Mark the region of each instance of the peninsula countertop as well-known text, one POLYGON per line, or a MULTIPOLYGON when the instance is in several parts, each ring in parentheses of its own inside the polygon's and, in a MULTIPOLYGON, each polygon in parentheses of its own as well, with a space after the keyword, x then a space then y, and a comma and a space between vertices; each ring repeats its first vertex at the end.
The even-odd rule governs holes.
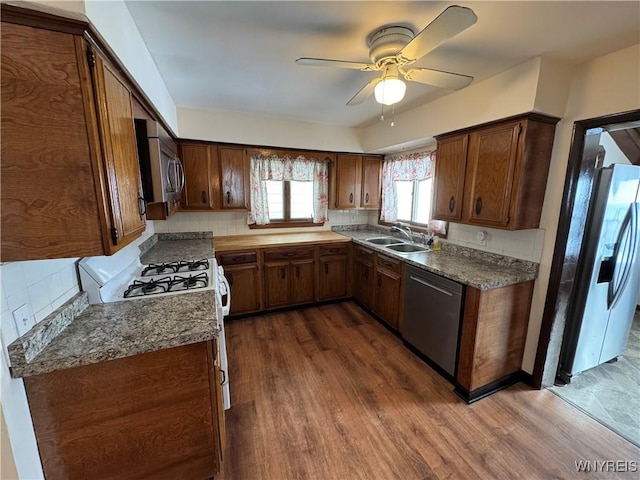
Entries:
POLYGON ((352 239, 354 243, 401 260, 408 264, 437 274, 460 283, 482 290, 489 290, 523 282, 534 280, 537 275, 538 264, 500 255, 492 254, 454 245, 443 241, 441 250, 406 254, 399 254, 382 246, 373 244, 364 240, 371 237, 390 236, 375 230, 354 230, 340 232, 352 239))
POLYGON ((173 347, 210 340, 217 337, 218 333, 214 291, 210 290, 179 295, 174 295, 76 307, 71 319, 65 319, 65 308, 74 310, 73 304, 81 303, 86 293, 82 292, 10 345, 11 375, 15 378, 36 375, 66 368, 77 367, 173 347), (56 321, 68 323, 60 327, 56 325, 56 321), (59 330, 50 335, 51 330, 59 330))

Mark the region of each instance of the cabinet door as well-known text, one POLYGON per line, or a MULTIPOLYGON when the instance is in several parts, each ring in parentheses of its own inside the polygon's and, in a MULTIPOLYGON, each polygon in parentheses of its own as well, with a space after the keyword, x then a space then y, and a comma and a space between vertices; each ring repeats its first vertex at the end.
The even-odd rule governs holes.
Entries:
POLYGON ((145 207, 142 191, 136 141, 131 92, 123 81, 101 57, 97 56, 94 68, 95 94, 97 98, 99 122, 101 133, 104 160, 108 186, 111 211, 111 233, 113 244, 118 247, 111 250, 115 251, 141 235, 145 228, 145 207))
POLYGON ((290 263, 290 277, 291 282, 290 289, 290 304, 308 303, 313 302, 315 298, 315 290, 314 286, 315 282, 315 260, 297 260, 290 263))
POLYGON ((290 297, 290 276, 289 262, 265 262, 264 269, 265 308, 270 308, 288 305, 290 297))
POLYGON ((260 273, 258 265, 254 264, 243 265, 225 266, 225 276, 229 283, 231 291, 231 315, 241 314, 260 310, 261 306, 261 299, 260 294, 261 290, 260 273))
POLYGON ((353 296, 369 308, 372 308, 372 297, 373 291, 374 268, 372 262, 360 259, 356 256, 354 263, 353 286, 353 296))
POLYGON ((247 203, 248 167, 248 163, 245 162, 244 149, 236 148, 220 147, 219 152, 220 176, 221 209, 247 209, 247 203))
POLYGON ((359 206, 361 190, 361 168, 362 160, 361 156, 355 155, 338 155, 336 162, 335 181, 335 208, 339 209, 356 208, 359 206))
POLYGON ((518 140, 521 127, 519 122, 486 129, 470 134, 466 189, 465 211, 468 222, 481 225, 492 226, 506 226, 509 222, 509 210, 518 148, 518 140))
POLYGON ((438 140, 437 149, 435 175, 433 216, 437 219, 444 220, 460 220, 462 215, 464 184, 467 159, 468 135, 464 135, 438 140))
POLYGON ((185 184, 182 201, 182 209, 191 210, 209 210, 214 208, 211 185, 212 167, 212 147, 202 144, 181 144, 180 146, 182 163, 184 168, 185 178, 185 184))
POLYGON ((377 269, 376 274, 374 296, 374 306, 373 311, 384 321, 394 328, 398 329, 398 321, 400 302, 401 276, 396 273, 380 269, 377 269))
POLYGON ((362 159, 362 184, 361 207, 368 209, 376 209, 380 207, 380 199, 381 191, 380 187, 381 165, 381 159, 377 157, 372 157, 364 156, 362 159))
POLYGON ((320 258, 319 287, 320 290, 319 295, 319 300, 325 300, 344 297, 347 295, 347 272, 348 258, 345 256, 328 256, 320 258))

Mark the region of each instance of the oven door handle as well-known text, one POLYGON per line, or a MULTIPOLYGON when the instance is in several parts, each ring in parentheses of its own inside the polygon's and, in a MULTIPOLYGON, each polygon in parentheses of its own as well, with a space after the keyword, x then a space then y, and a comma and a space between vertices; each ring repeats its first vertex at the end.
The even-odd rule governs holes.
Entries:
POLYGON ((231 298, 231 291, 229 283, 227 279, 224 274, 220 274, 220 279, 224 284, 226 288, 226 303, 222 304, 222 294, 218 293, 220 304, 221 302, 223 316, 227 316, 230 312, 231 298))

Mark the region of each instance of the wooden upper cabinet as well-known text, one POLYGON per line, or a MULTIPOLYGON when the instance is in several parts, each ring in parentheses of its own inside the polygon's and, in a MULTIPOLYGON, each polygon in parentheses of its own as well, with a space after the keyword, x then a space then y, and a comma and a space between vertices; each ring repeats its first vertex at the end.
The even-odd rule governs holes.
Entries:
POLYGON ((462 204, 467 156, 468 135, 460 135, 439 140, 436 162, 434 193, 434 217, 443 220, 460 220, 462 215, 462 204))
POLYGON ((377 209, 380 205, 380 185, 381 163, 381 157, 345 154, 339 154, 332 166, 331 183, 331 194, 333 199, 330 203, 331 207, 337 209, 354 209, 358 208, 369 209, 377 209))
POLYGON ((355 155, 338 155, 335 167, 335 208, 339 209, 354 208, 359 207, 361 188, 361 170, 362 160, 361 156, 355 155))
POLYGON ((113 254, 144 231, 143 206, 138 200, 140 184, 130 91, 110 65, 94 53, 95 62, 89 60, 90 47, 81 36, 6 22, 3 13, 1 62, 2 76, 1 104, 2 153, 1 172, 1 261, 11 261, 113 254))
POLYGON ((112 215, 112 240, 119 245, 129 243, 140 235, 145 230, 145 203, 143 198, 136 142, 132 98, 131 92, 122 79, 101 56, 95 54, 95 62, 92 61, 96 100, 101 135, 104 163, 110 191, 110 204, 112 215))
POLYGON ((180 143, 180 156, 183 166, 185 174, 185 186, 183 192, 182 205, 182 209, 187 210, 214 210, 213 180, 212 178, 214 167, 214 159, 216 155, 216 149, 209 145, 201 143, 180 143))
POLYGON ((458 133, 438 137, 434 194, 434 218, 482 226, 512 230, 538 228, 540 220, 551 156, 557 118, 532 113, 469 129, 458 133))
POLYGON ((362 182, 361 205, 363 208, 376 209, 380 207, 381 190, 381 186, 380 182, 381 178, 381 160, 379 157, 365 156, 362 159, 362 182))
POLYGON ((244 148, 224 147, 220 146, 219 151, 220 185, 221 202, 220 200, 220 208, 224 210, 246 210, 248 206, 249 170, 248 160, 245 160, 244 148))
POLYGON ((513 123, 470 133, 467 173, 468 177, 466 182, 468 191, 466 206, 466 217, 470 223, 478 223, 484 225, 494 225, 498 227, 506 227, 509 222, 509 209, 513 184, 519 135, 522 129, 520 122, 513 123))

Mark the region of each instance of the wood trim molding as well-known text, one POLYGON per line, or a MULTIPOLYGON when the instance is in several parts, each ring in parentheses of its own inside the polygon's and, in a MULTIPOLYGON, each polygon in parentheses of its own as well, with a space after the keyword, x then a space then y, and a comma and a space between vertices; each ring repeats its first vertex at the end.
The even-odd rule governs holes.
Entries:
POLYGON ((5 3, 0 5, 1 21, 11 23, 76 35, 83 35, 85 31, 89 28, 89 21, 65 17, 39 10, 32 9, 34 8, 42 8, 42 6, 34 4, 32 8, 26 8, 5 3))
POLYGON ((560 118, 543 114, 536 112, 530 112, 503 118, 493 121, 488 122, 441 134, 434 137, 437 141, 450 136, 455 136, 465 134, 481 129, 504 123, 508 123, 519 120, 527 120, 554 125, 559 122, 560 118))

